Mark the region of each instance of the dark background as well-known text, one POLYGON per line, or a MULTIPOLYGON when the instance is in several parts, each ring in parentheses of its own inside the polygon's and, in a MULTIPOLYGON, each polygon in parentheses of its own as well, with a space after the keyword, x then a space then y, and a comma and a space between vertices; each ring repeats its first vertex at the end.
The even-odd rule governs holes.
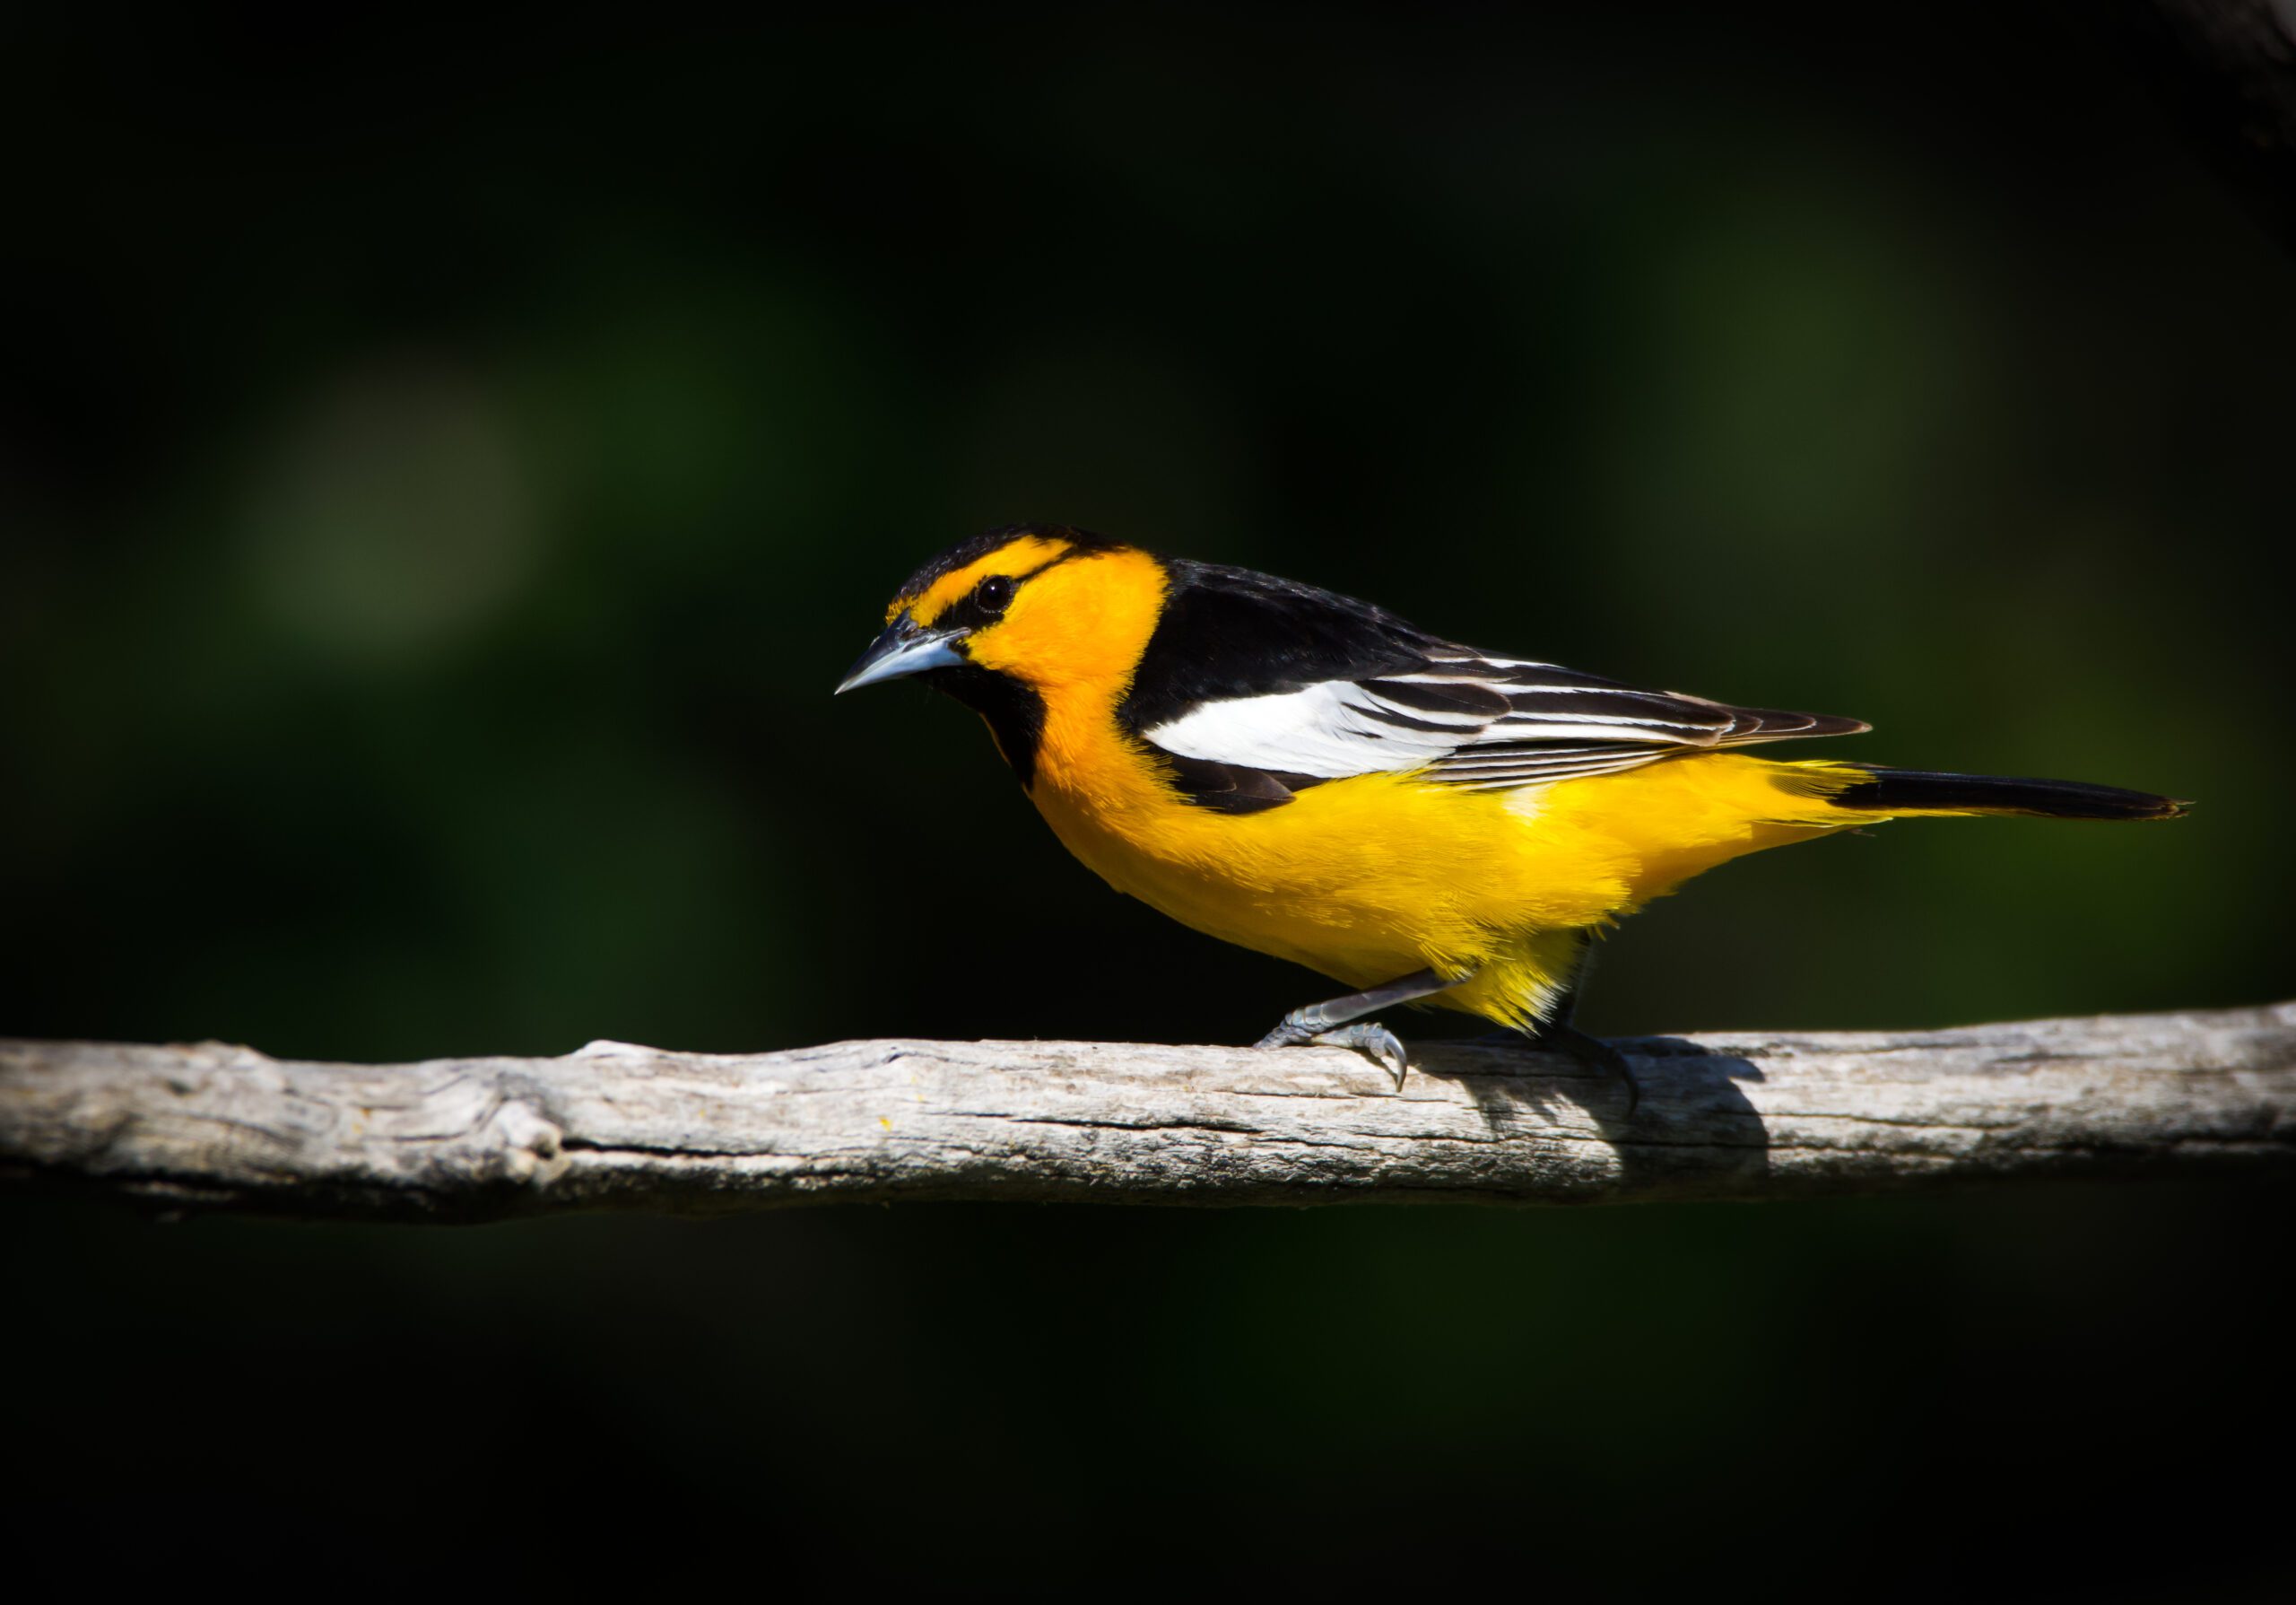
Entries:
MULTIPOLYGON (((729 1051, 890 1034, 1248 1041, 1326 982, 1193 935, 1109 893, 1051 841, 969 716, 909 686, 828 700, 903 573, 980 527, 1039 518, 1329 584, 1466 640, 1735 701, 1869 717, 1854 756, 2156 788, 2205 805, 2179 826, 1918 823, 1738 865, 1638 919, 1609 949, 1582 1020, 1600 1030, 1898 1025, 2257 1001, 2290 993, 2286 603, 2266 568, 2291 526, 2296 270, 2152 91, 2144 50, 2085 5, 999 13, 860 7, 722 31, 640 22, 0 22, 13 302, 0 341, 0 1025, 14 1034, 245 1041, 285 1056, 563 1051, 596 1037, 729 1051)), ((2287 1583, 2280 1473, 2243 1463, 2281 1398, 2286 1194, 2153 1185, 1756 1208, 1181 1213, 944 1207, 424 1231, 145 1220, 56 1199, 4 1200, 12 1520, 67 1573, 180 1556, 237 1575, 424 1574, 478 1556, 515 1577, 737 1552, 762 1587, 838 1574, 1079 1588, 1135 1572, 1221 1584, 1492 1562, 1512 1586, 2247 1597, 2287 1583)))

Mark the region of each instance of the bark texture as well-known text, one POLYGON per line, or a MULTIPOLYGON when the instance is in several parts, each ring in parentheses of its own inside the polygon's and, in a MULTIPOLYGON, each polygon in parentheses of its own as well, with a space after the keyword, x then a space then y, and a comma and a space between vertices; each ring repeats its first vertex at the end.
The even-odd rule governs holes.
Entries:
POLYGON ((475 1221, 578 1208, 712 1212, 843 1200, 975 1199, 1297 1205, 1345 1201, 1567 1202, 1776 1198, 2055 1174, 2296 1172, 2296 1003, 2213 1012, 2048 1020, 1935 1032, 1715 1034, 1627 1043, 1647 1090, 1631 1124, 1619 1086, 1570 1060, 1499 1043, 1428 1043, 1400 1095, 1370 1063, 1339 1049, 1252 1050, 1117 1043, 869 1041, 755 1055, 689 1054, 603 1043, 559 1059, 474 1058, 380 1067, 277 1060, 244 1047, 0 1041, 0 1176, 20 1184, 109 1189, 176 1208, 219 1208, 291 1216, 475 1221))

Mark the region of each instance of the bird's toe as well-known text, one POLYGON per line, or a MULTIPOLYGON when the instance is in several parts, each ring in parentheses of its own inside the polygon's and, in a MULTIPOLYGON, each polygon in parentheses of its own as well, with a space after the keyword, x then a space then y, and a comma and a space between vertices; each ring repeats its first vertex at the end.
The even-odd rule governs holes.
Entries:
POLYGON ((1402 1042, 1390 1029, 1375 1023, 1358 1023, 1319 1034, 1311 1040, 1318 1044, 1349 1048, 1364 1055, 1389 1072, 1399 1092, 1410 1069, 1407 1052, 1402 1042))
POLYGON ((1313 1030, 1293 1017, 1288 1016, 1253 1046, 1257 1050, 1271 1050, 1302 1044, 1314 1039, 1313 1030))

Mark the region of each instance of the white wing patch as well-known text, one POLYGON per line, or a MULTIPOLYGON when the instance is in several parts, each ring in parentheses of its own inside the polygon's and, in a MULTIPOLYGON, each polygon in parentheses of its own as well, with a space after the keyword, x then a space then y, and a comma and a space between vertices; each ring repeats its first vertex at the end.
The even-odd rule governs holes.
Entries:
POLYGON ((1431 655, 1424 669, 1378 678, 1322 681, 1289 692, 1208 701, 1143 732, 1149 743, 1182 757, 1321 779, 1426 769, 1435 780, 1473 789, 1513 789, 1639 766, 1683 751, 1804 736, 1852 733, 1865 728, 1860 721, 1735 708, 1680 693, 1645 691, 1542 663, 1475 657, 1462 650, 1457 657, 1431 655))
POLYGON ((1453 750, 1482 723, 1434 732, 1405 729, 1375 718, 1370 709, 1378 702, 1354 681, 1325 681, 1293 692, 1212 701, 1143 732, 1148 741, 1180 756, 1330 779, 1377 772, 1400 772, 1424 766, 1453 750))

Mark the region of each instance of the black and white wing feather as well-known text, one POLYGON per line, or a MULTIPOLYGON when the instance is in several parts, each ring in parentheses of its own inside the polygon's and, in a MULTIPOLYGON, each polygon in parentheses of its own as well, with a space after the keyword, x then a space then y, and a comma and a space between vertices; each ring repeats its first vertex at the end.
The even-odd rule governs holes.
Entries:
POLYGON ((1359 774, 1422 771, 1437 781, 1475 789, 1511 789, 1631 768, 1678 754, 1786 738, 1856 733, 1868 727, 1852 719, 1734 707, 1681 693, 1645 690, 1550 664, 1488 654, 1434 637, 1368 604, 1249 571, 1172 563, 1173 592, 1119 716, 1135 735, 1172 759, 1180 787, 1199 804, 1240 812, 1278 806, 1304 786, 1359 774))

